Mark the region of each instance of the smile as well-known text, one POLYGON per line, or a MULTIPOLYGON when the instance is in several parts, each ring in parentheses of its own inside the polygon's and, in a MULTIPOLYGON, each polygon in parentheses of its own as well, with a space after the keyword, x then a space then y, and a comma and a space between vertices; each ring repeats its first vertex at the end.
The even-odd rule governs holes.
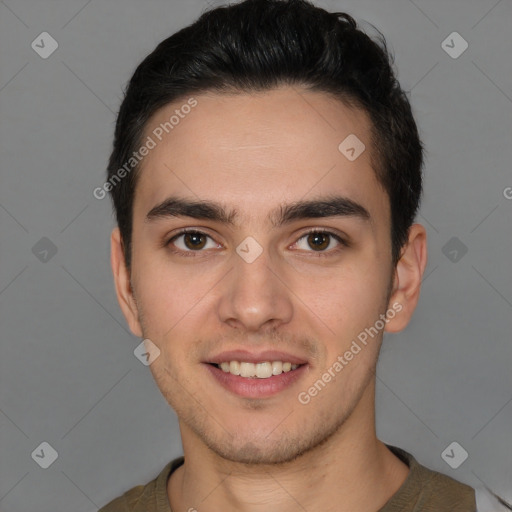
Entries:
POLYGON ((303 376, 309 367, 307 363, 301 364, 279 361, 267 361, 256 363, 232 360, 219 363, 209 363, 203 364, 216 383, 226 390, 240 397, 256 399, 269 398, 291 387, 303 376))
POLYGON ((234 360, 232 361, 228 361, 215 365, 224 372, 229 373, 236 376, 240 376, 246 378, 251 378, 266 379, 271 377, 280 375, 297 369, 299 365, 288 362, 278 361, 269 362, 269 361, 257 363, 238 361, 234 360))

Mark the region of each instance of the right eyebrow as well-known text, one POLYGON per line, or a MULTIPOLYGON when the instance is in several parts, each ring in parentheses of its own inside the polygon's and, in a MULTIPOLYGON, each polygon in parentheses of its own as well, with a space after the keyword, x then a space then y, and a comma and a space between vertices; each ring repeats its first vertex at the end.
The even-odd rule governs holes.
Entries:
POLYGON ((200 220, 211 220, 234 226, 234 220, 238 213, 234 210, 228 213, 220 204, 207 201, 195 201, 177 197, 169 197, 162 202, 151 209, 146 215, 145 222, 149 222, 157 219, 169 217, 188 217, 200 220))

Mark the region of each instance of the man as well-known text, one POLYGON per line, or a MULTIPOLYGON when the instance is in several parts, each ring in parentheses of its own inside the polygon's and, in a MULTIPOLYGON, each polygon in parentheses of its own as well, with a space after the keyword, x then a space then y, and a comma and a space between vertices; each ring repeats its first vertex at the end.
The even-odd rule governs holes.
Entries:
POLYGON ((111 234, 111 258, 118 300, 132 332, 145 340, 150 368, 160 390, 178 417, 185 456, 170 462, 152 482, 134 488, 102 508, 101 512, 238 511, 476 511, 475 491, 471 487, 420 465, 410 453, 377 440, 375 428, 375 369, 384 332, 398 332, 408 324, 416 306, 427 258, 425 228, 413 223, 422 192, 422 146, 408 100, 395 79, 384 42, 380 46, 361 31, 349 15, 327 12, 305 1, 250 0, 204 13, 199 20, 165 40, 136 68, 119 113, 106 186, 113 199, 118 226, 111 234))

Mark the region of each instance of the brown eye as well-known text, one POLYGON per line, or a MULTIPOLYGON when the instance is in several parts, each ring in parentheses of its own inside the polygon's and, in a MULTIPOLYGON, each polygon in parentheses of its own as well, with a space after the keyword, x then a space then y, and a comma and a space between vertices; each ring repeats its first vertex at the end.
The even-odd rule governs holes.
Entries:
POLYGON ((349 247, 349 244, 340 236, 332 232, 317 229, 303 234, 294 245, 299 249, 306 252, 312 252, 317 253, 317 256, 334 256, 345 248, 349 247))
POLYGON ((186 247, 192 250, 197 249, 202 249, 206 244, 206 237, 204 234, 196 232, 187 233, 183 234, 184 238, 184 242, 186 247))
POLYGON ((329 246, 330 236, 326 233, 318 232, 314 232, 309 234, 307 239, 309 246, 315 250, 315 251, 320 250, 320 251, 325 249, 329 246))
POLYGON ((165 245, 170 247, 171 251, 177 253, 188 253, 189 256, 192 253, 206 252, 202 249, 218 248, 220 246, 215 243, 209 235, 200 231, 188 229, 190 230, 184 230, 178 233, 169 240, 165 245))

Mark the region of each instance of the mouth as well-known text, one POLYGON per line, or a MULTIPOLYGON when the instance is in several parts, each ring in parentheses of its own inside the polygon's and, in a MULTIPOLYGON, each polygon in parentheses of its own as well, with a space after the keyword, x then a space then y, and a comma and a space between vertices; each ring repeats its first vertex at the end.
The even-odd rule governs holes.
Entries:
POLYGON ((256 363, 233 360, 231 361, 226 361, 219 363, 210 363, 225 373, 246 378, 266 379, 296 370, 301 365, 292 363, 288 361, 267 361, 256 363))
POLYGON ((277 359, 261 360, 257 362, 247 361, 241 358, 222 361, 204 363, 203 365, 216 383, 229 392, 243 398, 267 398, 278 394, 293 386, 306 372, 309 366, 306 362, 282 360, 277 359))

